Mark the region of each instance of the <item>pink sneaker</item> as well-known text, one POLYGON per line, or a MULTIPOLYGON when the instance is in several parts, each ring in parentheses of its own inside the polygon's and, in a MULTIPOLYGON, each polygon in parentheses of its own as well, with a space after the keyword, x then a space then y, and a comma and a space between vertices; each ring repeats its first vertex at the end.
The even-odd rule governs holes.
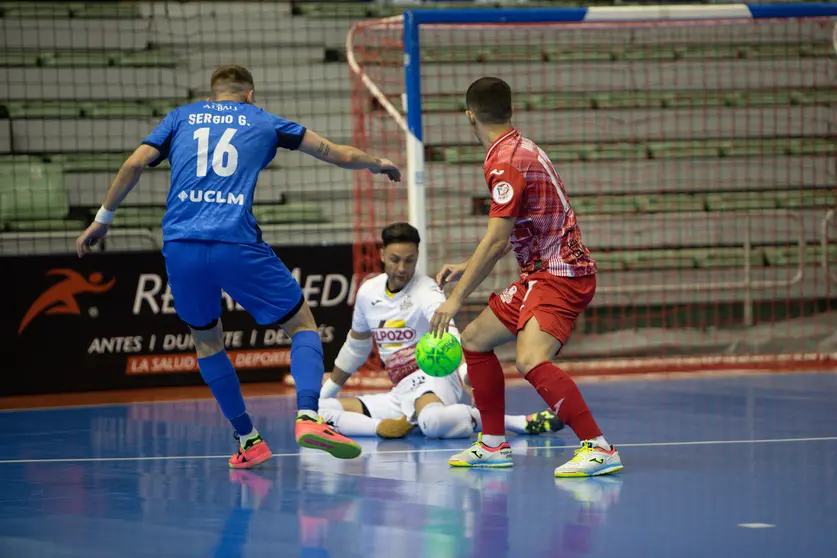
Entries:
POLYGON ((302 447, 323 450, 340 459, 350 459, 358 457, 361 453, 361 447, 350 439, 336 432, 329 426, 323 423, 322 416, 315 420, 304 416, 296 418, 295 431, 297 443, 302 447))
POLYGON ((259 434, 255 437, 247 440, 243 447, 239 444, 239 451, 229 459, 229 467, 235 469, 247 469, 255 467, 269 460, 273 455, 266 443, 259 434))

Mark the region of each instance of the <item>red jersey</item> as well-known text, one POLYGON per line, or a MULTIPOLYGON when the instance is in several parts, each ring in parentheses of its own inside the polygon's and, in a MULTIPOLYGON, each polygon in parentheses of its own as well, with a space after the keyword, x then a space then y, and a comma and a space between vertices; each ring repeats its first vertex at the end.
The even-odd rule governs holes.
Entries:
POLYGON ((537 271, 545 270, 554 275, 564 277, 581 277, 597 273, 596 263, 583 243, 575 214, 570 204, 563 184, 547 155, 532 141, 522 136, 519 131, 512 129, 494 142, 488 150, 483 165, 486 180, 491 196, 490 217, 515 217, 515 225, 510 239, 521 271, 521 279, 525 280, 528 275, 537 271))

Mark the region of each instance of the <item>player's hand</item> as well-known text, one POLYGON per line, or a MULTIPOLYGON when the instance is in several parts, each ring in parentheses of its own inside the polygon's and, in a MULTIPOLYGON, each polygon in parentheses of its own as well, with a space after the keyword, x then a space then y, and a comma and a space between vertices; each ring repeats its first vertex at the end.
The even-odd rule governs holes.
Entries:
POLYGON ((433 334, 436 338, 441 338, 447 331, 451 321, 461 308, 461 305, 451 298, 449 298, 437 308, 430 322, 429 333, 433 334))
POLYGON ((76 245, 78 257, 82 258, 86 252, 90 250, 91 247, 95 246, 97 242, 106 236, 108 229, 108 225, 107 225, 94 221, 82 234, 76 241, 76 245))
POLYGON ((446 283, 454 282, 459 280, 467 267, 467 261, 459 264, 444 264, 442 268, 436 276, 436 281, 439 287, 443 288, 446 283))
POLYGON ((393 182, 401 182, 401 173, 397 166, 388 159, 379 158, 377 168, 370 170, 374 174, 384 174, 393 182))

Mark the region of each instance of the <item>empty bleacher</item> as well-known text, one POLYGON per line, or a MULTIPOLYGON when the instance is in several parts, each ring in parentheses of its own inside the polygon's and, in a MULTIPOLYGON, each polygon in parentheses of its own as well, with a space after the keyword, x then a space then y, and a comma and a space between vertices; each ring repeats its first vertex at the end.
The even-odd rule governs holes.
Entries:
MULTIPOLYGON (((740 35, 707 31, 706 42, 673 46, 666 28, 650 28, 634 36, 629 49, 620 33, 561 35, 537 49, 487 45, 472 49, 456 48, 458 38, 427 32, 422 57, 428 79, 422 84, 431 210, 444 216, 430 235, 461 240, 430 244, 431 267, 466 254, 485 218, 485 195, 481 189, 483 152, 462 120, 465 90, 472 80, 485 74, 522 73, 537 77, 548 66, 550 78, 515 97, 517 127, 540 130, 537 140, 555 163, 569 189, 588 244, 603 268, 604 302, 653 300, 656 295, 625 292, 619 284, 660 283, 667 272, 691 279, 738 283, 746 266, 762 281, 786 281, 803 265, 807 272, 797 288, 807 296, 824 296, 834 288, 820 274, 825 262, 837 266, 837 225, 826 217, 835 207, 837 144, 837 77, 832 46, 789 27, 778 35, 760 27, 740 35), (567 84, 561 91, 547 90, 555 82, 567 84), (784 176, 771 171, 777 166, 789 169, 784 176), (476 186, 473 195, 465 193, 465 184, 476 186)), ((258 104, 341 142, 351 142, 355 126, 344 46, 347 31, 356 20, 400 13, 406 6, 361 3, 161 2, 114 4, 0 2, 0 251, 2 255, 72 251, 74 235, 90 220, 118 166, 150 129, 173 107, 205 97, 210 70, 225 62, 247 65, 256 76, 258 104)), ((347 241, 354 221, 353 174, 296 154, 283 154, 261 175, 254 211, 269 241, 281 244, 347 241)), ((166 165, 148 171, 115 220, 105 250, 157 248, 168 177, 166 165)), ((397 47, 366 54, 365 64, 392 63, 397 47)), ((366 200, 385 215, 390 201, 366 200)), ((498 275, 492 289, 507 284, 509 273, 498 275)), ((719 298, 741 296, 732 289, 719 298)))

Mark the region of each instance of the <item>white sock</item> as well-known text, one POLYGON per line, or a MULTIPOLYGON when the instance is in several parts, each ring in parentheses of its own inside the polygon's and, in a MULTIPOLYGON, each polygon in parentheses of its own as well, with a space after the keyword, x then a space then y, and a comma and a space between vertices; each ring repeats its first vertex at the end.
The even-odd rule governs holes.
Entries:
POLYGON ((252 431, 248 434, 246 435, 239 435, 239 439, 241 447, 243 448, 248 440, 252 439, 258 436, 259 435, 258 431, 254 427, 252 431))
POLYGON ((495 448, 499 446, 505 442, 505 435, 490 435, 482 434, 482 441, 487 447, 495 448))
POLYGON ((377 427, 381 419, 374 419, 361 413, 349 412, 345 411, 339 414, 334 424, 335 429, 347 436, 377 436, 377 427))
POLYGON ((602 435, 597 437, 589 440, 585 440, 595 446, 608 451, 612 450, 612 447, 602 435))
POLYGON ((302 417, 306 417, 310 418, 314 420, 318 420, 319 416, 317 412, 310 410, 299 410, 297 414, 297 418, 302 417))
POLYGON ((349 412, 345 411, 338 399, 320 399, 320 413, 324 421, 332 425, 336 430, 345 435, 350 436, 377 436, 376 430, 380 420, 371 418, 361 413, 349 412))
POLYGON ((334 398, 340 390, 341 386, 335 382, 330 378, 328 378, 321 388, 320 397, 321 399, 330 398, 334 398))
POLYGON ((513 432, 517 434, 526 434, 527 417, 523 415, 505 415, 505 426, 506 430, 513 432))
POLYGON ((463 404, 458 404, 446 406, 440 402, 435 402, 427 405, 422 409, 417 418, 419 427, 424 435, 429 438, 449 439, 470 437, 474 431, 474 421, 469 407, 463 404))

